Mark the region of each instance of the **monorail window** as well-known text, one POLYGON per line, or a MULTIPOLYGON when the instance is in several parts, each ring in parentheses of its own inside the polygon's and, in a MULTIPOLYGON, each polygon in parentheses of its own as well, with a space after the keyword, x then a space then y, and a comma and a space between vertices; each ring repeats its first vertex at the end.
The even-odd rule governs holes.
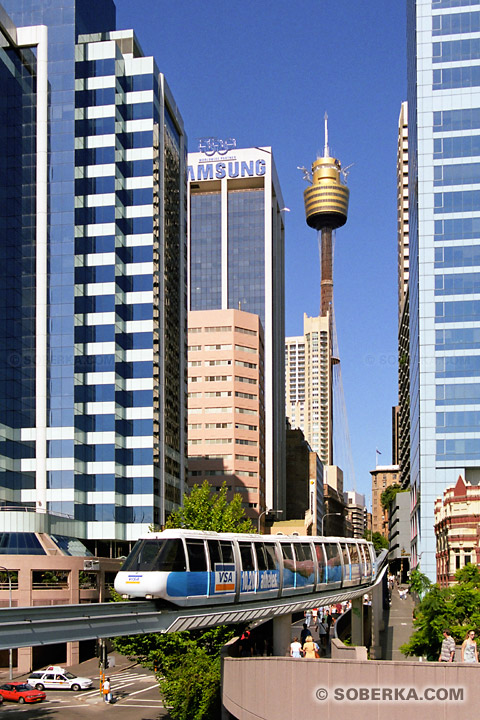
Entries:
POLYGON ((139 540, 125 562, 122 568, 123 571, 147 571, 182 572, 186 570, 186 563, 184 549, 181 539, 169 539, 167 540, 139 540))
POLYGON ((218 540, 207 540, 208 548, 209 549, 210 563, 211 570, 214 571, 215 567, 215 564, 223 564, 221 551, 220 544, 218 540))
POLYGON ((293 556, 292 549, 290 544, 281 543, 282 552, 282 556, 284 560, 288 560, 293 562, 293 556))
POLYGON ((311 549, 309 544, 303 543, 294 543, 294 547, 296 559, 300 562, 305 561, 312 561, 311 549))
POLYGON ((342 554, 344 565, 346 566, 350 564, 350 558, 347 546, 346 544, 341 544, 342 554))
POLYGON ((315 543, 315 551, 317 564, 318 568, 318 572, 319 582, 326 582, 325 569, 326 566, 324 553, 323 549, 323 545, 320 543, 315 543))
POLYGON ((325 549, 327 560, 327 566, 332 567, 339 566, 341 563, 337 545, 333 543, 325 543, 324 547, 325 549))
POLYGON ((252 554, 252 550, 251 543, 241 542, 240 541, 239 546, 242 564, 242 569, 245 571, 251 571, 255 570, 255 567, 252 554))
POLYGON ((274 543, 266 543, 264 544, 267 562, 267 569, 272 570, 277 570, 277 563, 275 547, 274 543))
POLYGON ((348 545, 349 549, 351 562, 353 564, 359 564, 360 560, 358 550, 356 544, 352 543, 348 545))
POLYGON ((205 572, 207 569, 206 555, 203 540, 187 539, 186 542, 188 559, 189 561, 189 567, 191 572, 205 572))
POLYGON ((222 554, 223 563, 226 564, 234 563, 233 545, 231 541, 220 541, 220 543, 222 554))
POLYGON ((267 569, 267 563, 264 550, 263 543, 255 542, 254 546, 257 559, 257 564, 258 570, 263 571, 267 569))

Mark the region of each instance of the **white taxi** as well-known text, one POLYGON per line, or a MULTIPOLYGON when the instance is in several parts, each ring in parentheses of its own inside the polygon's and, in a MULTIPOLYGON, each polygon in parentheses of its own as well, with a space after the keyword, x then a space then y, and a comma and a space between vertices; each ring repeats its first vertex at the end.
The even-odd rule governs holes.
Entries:
POLYGON ((77 691, 93 687, 93 682, 90 678, 80 677, 76 676, 63 668, 58 666, 48 666, 45 670, 35 671, 28 677, 27 682, 38 690, 59 689, 69 689, 77 691))

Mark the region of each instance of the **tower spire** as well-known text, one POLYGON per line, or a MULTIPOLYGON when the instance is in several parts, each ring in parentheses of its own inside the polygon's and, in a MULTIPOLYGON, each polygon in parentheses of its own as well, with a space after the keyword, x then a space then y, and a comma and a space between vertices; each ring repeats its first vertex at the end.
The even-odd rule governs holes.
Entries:
POLYGON ((328 135, 328 116, 327 112, 325 112, 324 117, 324 135, 325 139, 324 150, 324 157, 329 157, 328 135))

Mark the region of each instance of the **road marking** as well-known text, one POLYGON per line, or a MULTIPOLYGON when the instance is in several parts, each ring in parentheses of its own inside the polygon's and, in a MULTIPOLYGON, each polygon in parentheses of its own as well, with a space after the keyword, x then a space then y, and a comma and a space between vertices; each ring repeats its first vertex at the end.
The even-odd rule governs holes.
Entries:
POLYGON ((130 697, 147 691, 152 689, 157 688, 158 690, 158 684, 156 684, 151 686, 135 692, 129 694, 130 697))

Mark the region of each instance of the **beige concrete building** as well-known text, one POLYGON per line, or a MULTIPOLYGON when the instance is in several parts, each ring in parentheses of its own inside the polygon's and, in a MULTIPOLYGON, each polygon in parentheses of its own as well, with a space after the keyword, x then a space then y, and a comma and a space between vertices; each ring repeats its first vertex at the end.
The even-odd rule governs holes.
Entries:
MULTIPOLYGON (((122 559, 97 558, 90 555, 81 541, 61 535, 27 532, 3 533, 0 560, 0 607, 31 607, 49 605, 62 605, 103 602, 109 599, 115 576, 122 564, 122 559)), ((73 665, 93 656, 95 641, 73 642, 66 641, 61 644, 13 649, 12 660, 15 674, 24 674, 50 663, 73 665)), ((9 667, 9 650, 0 651, 0 666, 9 667)), ((21 512, 8 512, 9 516, 19 515, 21 512)))
POLYGON ((381 503, 381 495, 389 486, 395 483, 400 483, 399 465, 389 465, 387 466, 377 466, 374 470, 370 471, 372 478, 372 533, 378 532, 388 539, 388 511, 383 509, 381 503))
POLYGON ((332 412, 330 391, 332 380, 331 374, 330 349, 331 341, 329 328, 330 324, 329 312, 326 316, 309 317, 304 313, 304 336, 285 338, 286 391, 286 413, 293 428, 301 428, 311 448, 316 452, 324 465, 332 464, 332 412))
POLYGON ((435 502, 435 523, 437 574, 436 580, 442 588, 454 583, 455 572, 469 563, 480 565, 480 486, 467 484, 460 475, 456 484, 446 488, 442 497, 438 497, 435 502))
POLYGON ((344 498, 346 505, 346 509, 347 517, 351 524, 352 528, 352 536, 356 538, 363 538, 365 531, 367 528, 367 511, 365 503, 365 496, 353 490, 344 492, 344 498))
POLYGON ((266 509, 265 488, 265 453, 264 362, 263 330, 258 315, 237 310, 190 311, 188 319, 188 431, 189 485, 200 484, 206 478, 213 487, 220 487, 226 480, 229 498, 235 493, 241 493, 247 516, 253 519, 259 518, 266 509))

